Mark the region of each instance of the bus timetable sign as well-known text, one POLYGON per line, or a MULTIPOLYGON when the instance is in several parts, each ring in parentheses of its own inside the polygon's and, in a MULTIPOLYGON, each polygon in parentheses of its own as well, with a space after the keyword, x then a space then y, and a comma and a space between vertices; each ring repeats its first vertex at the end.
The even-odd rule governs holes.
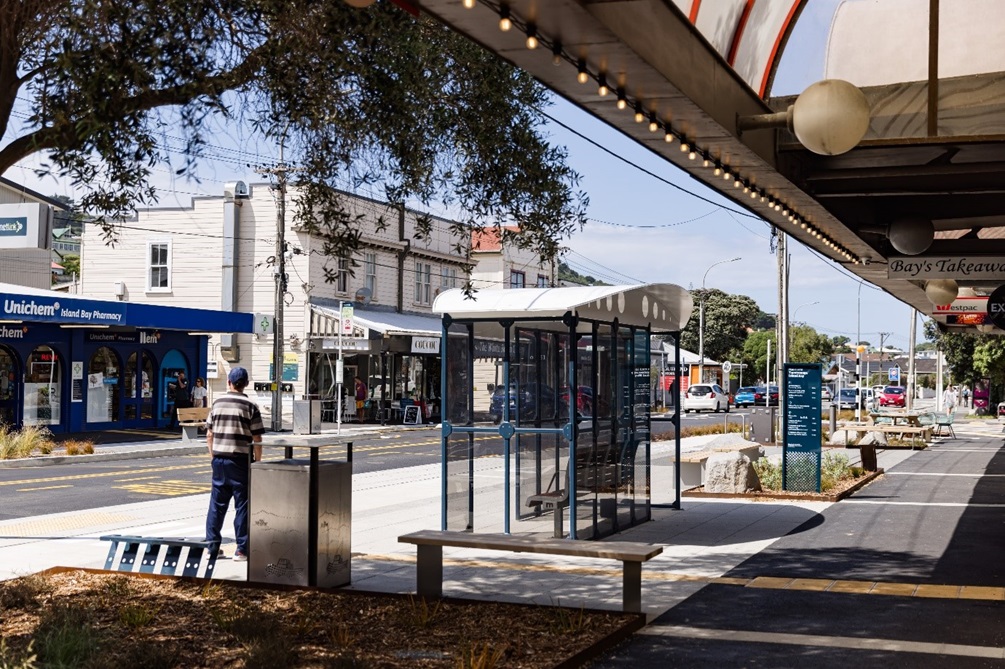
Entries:
POLYGON ((821 475, 821 366, 817 364, 806 364, 786 363, 784 367, 783 450, 783 489, 804 492, 819 492, 821 475))

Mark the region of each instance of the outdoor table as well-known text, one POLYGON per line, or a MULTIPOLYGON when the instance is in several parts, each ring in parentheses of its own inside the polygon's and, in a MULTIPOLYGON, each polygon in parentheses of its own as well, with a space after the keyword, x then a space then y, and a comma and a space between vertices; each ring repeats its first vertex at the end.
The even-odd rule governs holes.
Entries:
POLYGON ((874 424, 878 418, 889 418, 893 426, 904 425, 917 427, 921 425, 919 418, 924 414, 921 412, 910 412, 870 412, 869 417, 874 424))

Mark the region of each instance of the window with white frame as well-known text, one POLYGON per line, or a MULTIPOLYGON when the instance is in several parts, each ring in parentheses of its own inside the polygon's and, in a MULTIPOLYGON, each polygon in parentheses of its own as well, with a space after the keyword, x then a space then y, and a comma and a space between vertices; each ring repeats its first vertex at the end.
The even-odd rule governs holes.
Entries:
POLYGON ((378 255, 374 252, 366 252, 364 256, 365 287, 370 291, 371 299, 376 298, 377 263, 376 259, 378 255))
POLYGON ((457 268, 443 267, 441 270, 441 288, 444 290, 455 288, 457 287, 457 268))
POLYGON ((539 288, 543 288, 548 287, 548 279, 546 275, 537 274, 537 282, 536 286, 539 288))
POLYGON ((510 275, 510 288, 524 288, 526 284, 526 277, 524 272, 518 271, 512 271, 510 275))
POLYGON ((349 258, 338 258, 338 267, 336 279, 336 288, 337 292, 342 293, 348 292, 349 274, 349 258))
POLYGON ((419 304, 430 304, 432 295, 431 282, 431 264, 416 261, 415 266, 415 302, 419 304))
POLYGON ((148 273, 147 290, 151 292, 171 292, 171 241, 152 241, 147 244, 148 273))

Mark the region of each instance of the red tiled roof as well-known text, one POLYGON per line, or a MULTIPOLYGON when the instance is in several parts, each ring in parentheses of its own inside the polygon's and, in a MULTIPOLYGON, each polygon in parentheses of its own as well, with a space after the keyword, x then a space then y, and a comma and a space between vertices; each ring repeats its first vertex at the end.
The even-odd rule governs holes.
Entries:
POLYGON ((471 245, 472 251, 497 251, 501 250, 501 230, 507 230, 513 232, 519 232, 519 227, 515 226, 504 226, 500 228, 491 227, 477 228, 472 229, 471 245))

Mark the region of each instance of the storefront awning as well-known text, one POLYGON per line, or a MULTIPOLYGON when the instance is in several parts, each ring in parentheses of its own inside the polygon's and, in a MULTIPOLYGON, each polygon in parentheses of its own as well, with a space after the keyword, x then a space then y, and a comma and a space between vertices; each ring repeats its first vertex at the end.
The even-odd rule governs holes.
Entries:
MULTIPOLYGON (((362 327, 384 335, 390 335, 422 337, 439 337, 441 333, 441 322, 438 317, 415 314, 378 311, 356 308, 353 314, 354 326, 357 330, 362 327)), ((339 320, 339 308, 313 305, 310 307, 314 313, 330 320, 337 324, 339 320)))
POLYGON ((83 326, 143 328, 205 333, 254 333, 254 314, 137 303, 69 295, 61 292, 0 283, 0 317, 4 322, 47 323, 83 326))
POLYGON ((442 292, 434 301, 433 312, 449 315, 455 320, 482 319, 511 319, 517 321, 528 318, 547 318, 561 320, 567 312, 584 319, 607 322, 617 322, 622 325, 651 328, 653 332, 675 332, 683 329, 690 317, 693 309, 693 299, 687 289, 671 284, 645 284, 637 285, 479 290, 469 297, 460 288, 442 292))

